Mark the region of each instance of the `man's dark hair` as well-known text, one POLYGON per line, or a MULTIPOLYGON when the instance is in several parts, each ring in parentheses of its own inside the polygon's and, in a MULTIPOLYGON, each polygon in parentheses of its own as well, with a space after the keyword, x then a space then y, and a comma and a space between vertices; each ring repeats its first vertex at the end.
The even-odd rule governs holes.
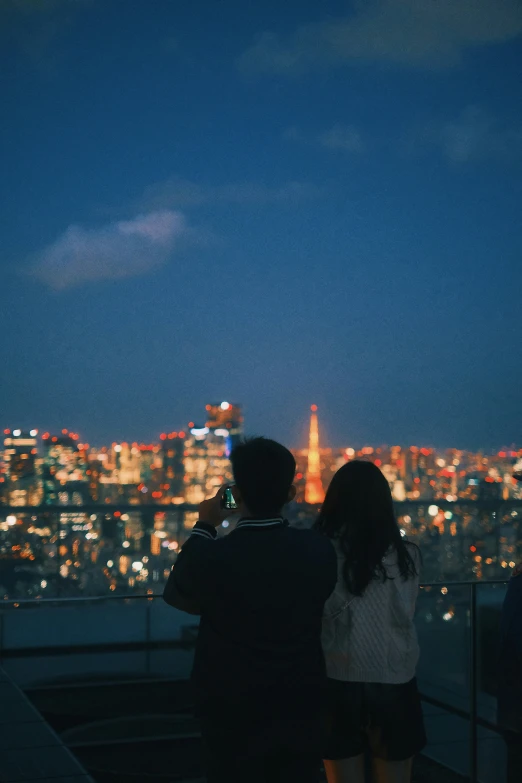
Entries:
POLYGON ((296 468, 295 459, 289 450, 275 441, 261 437, 244 440, 233 449, 230 457, 234 475, 235 482, 241 494, 244 503, 251 513, 258 515, 273 515, 279 513, 282 508, 288 500, 288 494, 294 479, 296 468))

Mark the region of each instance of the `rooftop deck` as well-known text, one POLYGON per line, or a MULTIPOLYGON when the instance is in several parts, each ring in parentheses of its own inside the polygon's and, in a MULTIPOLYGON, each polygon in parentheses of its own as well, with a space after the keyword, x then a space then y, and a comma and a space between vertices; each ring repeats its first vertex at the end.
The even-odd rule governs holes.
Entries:
MULTIPOLYGON (((98 598, 3 602, 0 614, 0 650, 4 687, 19 689, 19 705, 9 718, 9 733, 4 733, 0 777, 3 783, 20 780, 88 781, 88 774, 96 782, 196 781, 201 778, 198 730, 190 714, 189 674, 197 625, 192 617, 167 607, 159 596, 110 597, 98 598), (32 742, 31 754, 25 753, 32 742)), ((422 653, 418 673, 429 743, 422 757, 416 761, 414 780, 418 783, 451 783, 464 780, 499 783, 504 779, 505 749, 496 721, 495 679, 496 631, 506 582, 424 584, 418 601, 417 624, 422 653)))

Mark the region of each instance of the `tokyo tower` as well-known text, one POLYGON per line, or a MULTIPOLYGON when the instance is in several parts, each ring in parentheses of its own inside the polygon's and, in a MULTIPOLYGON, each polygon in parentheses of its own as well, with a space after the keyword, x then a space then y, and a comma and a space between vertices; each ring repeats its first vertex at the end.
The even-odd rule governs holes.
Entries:
POLYGON ((325 494, 322 486, 320 465, 319 442, 318 420, 317 415, 317 405, 311 405, 311 413, 309 439, 308 458, 305 491, 305 502, 311 504, 319 504, 323 502, 325 494))

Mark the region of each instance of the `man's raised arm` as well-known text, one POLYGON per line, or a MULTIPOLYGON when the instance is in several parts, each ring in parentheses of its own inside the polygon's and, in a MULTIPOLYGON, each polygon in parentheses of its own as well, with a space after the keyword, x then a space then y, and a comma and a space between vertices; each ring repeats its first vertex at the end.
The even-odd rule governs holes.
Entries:
POLYGON ((164 600, 170 605, 191 614, 199 615, 206 595, 209 564, 212 559, 217 533, 215 528, 209 524, 198 522, 194 527, 190 536, 182 548, 172 569, 163 593, 164 600))
POLYGON ((209 590, 214 588, 209 583, 209 572, 211 563, 215 555, 217 533, 216 529, 230 512, 222 507, 222 499, 226 487, 222 487, 214 497, 201 503, 199 507, 199 520, 194 527, 190 536, 182 548, 172 569, 163 594, 163 598, 169 605, 195 615, 200 614, 209 590))

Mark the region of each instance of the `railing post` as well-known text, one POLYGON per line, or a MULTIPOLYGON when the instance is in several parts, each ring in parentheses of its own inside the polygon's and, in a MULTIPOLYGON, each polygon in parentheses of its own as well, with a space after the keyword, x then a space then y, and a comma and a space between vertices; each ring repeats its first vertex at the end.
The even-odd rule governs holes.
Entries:
POLYGON ((150 641, 151 619, 150 615, 151 607, 151 601, 147 599, 146 604, 146 671, 147 675, 150 674, 150 641))
POLYGON ((469 751, 470 783, 478 783, 478 759, 477 716, 478 718, 477 699, 477 615, 477 584, 473 581, 470 585, 470 624, 469 643, 470 647, 469 654, 469 677, 470 699, 470 747, 469 751))
POLYGON ((59 599, 63 595, 62 587, 63 583, 62 580, 63 579, 61 571, 62 562, 61 561, 62 557, 60 553, 62 544, 61 534, 62 528, 62 517, 59 511, 55 513, 57 536, 58 541, 57 554, 57 564, 58 570, 56 586, 57 584, 57 595, 59 599))

